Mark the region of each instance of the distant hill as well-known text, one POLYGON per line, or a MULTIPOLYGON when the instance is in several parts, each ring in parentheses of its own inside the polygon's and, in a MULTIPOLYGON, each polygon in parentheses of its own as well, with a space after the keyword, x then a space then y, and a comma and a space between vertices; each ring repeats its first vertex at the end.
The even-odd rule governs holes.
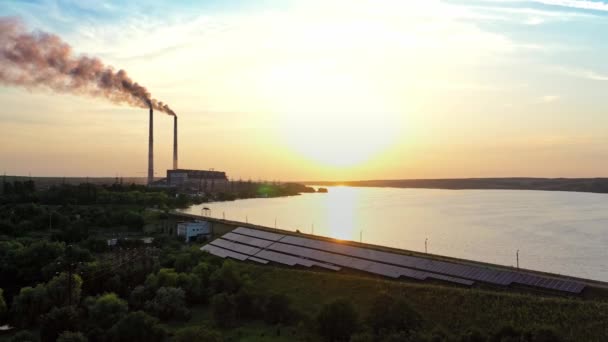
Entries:
POLYGON ((464 179, 413 179, 391 180, 337 181, 327 181, 301 182, 305 184, 323 185, 330 186, 342 185, 358 187, 378 187, 411 188, 450 189, 456 190, 471 189, 501 189, 524 190, 565 191, 579 192, 608 193, 608 178, 468 178, 464 179))

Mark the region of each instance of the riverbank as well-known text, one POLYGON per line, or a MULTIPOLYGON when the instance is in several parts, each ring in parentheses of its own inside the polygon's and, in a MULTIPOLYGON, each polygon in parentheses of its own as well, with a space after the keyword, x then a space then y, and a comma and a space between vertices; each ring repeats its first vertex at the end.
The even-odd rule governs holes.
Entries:
MULTIPOLYGON (((328 237, 318 236, 303 233, 298 231, 294 232, 262 226, 245 222, 233 221, 197 215, 187 214, 175 211, 170 215, 180 218, 204 220, 211 223, 214 237, 219 237, 239 227, 242 227, 285 235, 298 236, 321 241, 332 242, 336 242, 340 244, 396 254, 410 256, 435 261, 478 268, 487 270, 512 272, 568 281, 574 281, 583 284, 587 287, 580 297, 590 299, 608 299, 608 283, 600 281, 565 275, 561 275, 555 274, 541 270, 533 270, 521 268, 510 267, 484 262, 450 257, 446 256, 393 248, 389 247, 351 241, 336 240, 328 237)), ((537 289, 510 286, 500 289, 526 293, 529 292, 535 293, 540 291, 537 289)), ((497 287, 492 285, 477 283, 476 287, 487 289, 494 289, 497 287)))
POLYGON ((567 191, 576 192, 608 193, 608 178, 552 178, 510 177, 508 178, 480 178, 446 179, 412 179, 390 180, 335 181, 309 181, 301 183, 308 184, 331 186, 374 187, 415 188, 462 190, 469 189, 491 189, 496 190, 500 189, 517 190, 567 191))

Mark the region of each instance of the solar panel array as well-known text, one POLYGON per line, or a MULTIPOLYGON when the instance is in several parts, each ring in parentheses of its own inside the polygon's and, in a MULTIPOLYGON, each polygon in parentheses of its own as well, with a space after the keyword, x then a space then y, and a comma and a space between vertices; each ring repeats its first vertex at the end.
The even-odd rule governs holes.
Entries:
MULTIPOLYGON (((585 288, 585 284, 569 280, 542 276, 516 271, 493 269, 477 265, 469 265, 386 252, 327 241, 305 238, 297 236, 278 234, 270 232, 240 227, 227 234, 223 238, 239 244, 254 246, 258 248, 318 261, 324 264, 331 264, 394 278, 402 276, 422 280, 430 278, 467 285, 472 285, 475 281, 498 285, 507 286, 514 283, 551 290, 573 293, 579 293, 585 288)), ((247 255, 245 247, 240 247, 236 251, 247 255)))

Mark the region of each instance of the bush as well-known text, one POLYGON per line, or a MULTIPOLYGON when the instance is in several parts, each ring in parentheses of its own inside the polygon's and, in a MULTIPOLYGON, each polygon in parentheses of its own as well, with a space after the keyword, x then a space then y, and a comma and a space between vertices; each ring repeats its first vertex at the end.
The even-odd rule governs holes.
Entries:
POLYGON ((213 315, 214 320, 218 326, 222 328, 226 328, 233 327, 236 322, 236 305, 233 297, 225 293, 221 293, 214 296, 211 301, 211 307, 213 315))
POLYGON ((23 330, 24 331, 20 331, 13 336, 7 341, 11 342, 33 342, 38 341, 38 339, 33 333, 29 331, 23 330))
POLYGON ((58 307, 70 304, 74 305, 79 303, 81 294, 82 280, 79 275, 72 275, 71 282, 68 273, 62 273, 55 277, 48 282, 46 286, 47 293, 50 300, 53 305, 58 307), (69 286, 71 286, 70 294, 67 291, 69 286))
POLYGON ((352 335, 349 342, 372 342, 376 341, 374 336, 371 332, 367 331, 363 332, 352 335))
POLYGON ((186 308, 185 299, 185 294, 182 289, 171 287, 162 287, 157 291, 153 300, 146 302, 145 306, 146 310, 162 320, 179 319, 186 320, 190 318, 190 311, 186 308))
POLYGON ((330 341, 349 341, 352 334, 358 330, 358 318, 355 309, 351 303, 345 300, 340 299, 334 301, 331 303, 324 306, 317 317, 317 321, 319 328, 319 334, 327 340, 330 341))
POLYGON ((57 342, 87 342, 88 340, 82 333, 78 332, 64 331, 66 332, 61 333, 58 339, 57 338, 57 342))
POLYGON ((286 295, 282 294, 272 294, 266 301, 264 308, 264 319, 267 323, 272 324, 283 324, 291 322, 295 319, 296 315, 295 311, 292 309, 290 299, 286 295))
POLYGON ((422 325, 422 319, 419 314, 410 307, 408 303, 401 299, 396 299, 384 293, 379 295, 374 299, 367 319, 368 323, 376 335, 383 336, 394 332, 398 332, 408 334, 412 334, 420 329, 422 325))
POLYGON ((256 294, 248 287, 243 287, 234 297, 235 302, 237 309, 237 317, 240 319, 252 319, 262 312, 261 306, 262 306, 261 300, 260 296, 256 294))
POLYGON ((483 335, 480 331, 476 330, 470 330, 461 336, 459 340, 461 342, 486 342, 487 340, 486 336, 483 335))
POLYGON ((493 334, 489 340, 491 342, 500 342, 511 341, 511 340, 515 341, 519 341, 522 334, 522 331, 513 327, 509 325, 507 325, 500 328, 493 334))
POLYGON ((236 267, 234 263, 230 261, 225 261, 222 267, 213 272, 211 276, 210 281, 215 292, 215 293, 226 292, 230 294, 234 294, 239 290, 243 283, 239 273, 237 272, 236 267))
POLYGON ((145 286, 155 291, 162 287, 177 287, 178 274, 173 269, 167 268, 162 268, 156 274, 152 274, 147 277, 145 282, 145 286))
POLYGON ((90 324, 103 330, 108 330, 128 313, 128 307, 126 302, 113 293, 108 293, 96 298, 88 297, 86 305, 88 312, 88 316, 90 324))
POLYGON ((36 324, 40 316, 46 313, 50 309, 50 305, 45 286, 43 284, 39 284, 35 287, 26 287, 21 289, 18 296, 15 297, 13 301, 12 308, 15 318, 15 322, 18 326, 25 327, 36 324))
POLYGON ((129 299, 129 306, 131 309, 140 310, 144 308, 146 302, 153 297, 154 293, 152 290, 140 285, 134 288, 131 292, 129 299))
POLYGON ((3 294, 3 289, 0 288, 0 321, 1 323, 4 319, 7 311, 7 307, 3 294))
POLYGON ((140 311, 130 313, 113 326, 110 331, 110 334, 115 342, 159 342, 163 341, 166 335, 166 331, 159 325, 158 319, 155 318, 141 311, 140 311))
POLYGON ((40 331, 40 340, 43 342, 47 341, 52 342, 56 341, 60 334, 65 331, 76 331, 80 327, 78 314, 75 308, 71 306, 66 306, 68 307, 54 308, 41 318, 40 331))
POLYGON ((192 304, 201 303, 206 301, 206 293, 205 289, 202 284, 201 279, 197 275, 188 273, 179 273, 177 279, 177 287, 181 288, 185 293, 187 302, 192 304))
POLYGON ((182 329, 177 332, 172 340, 176 342, 222 342, 222 336, 216 331, 209 329, 205 327, 188 327, 182 329))
POLYGON ((530 334, 530 341, 533 342, 560 342, 564 340, 561 337, 560 338, 553 328, 542 327, 544 328, 534 329, 530 334))

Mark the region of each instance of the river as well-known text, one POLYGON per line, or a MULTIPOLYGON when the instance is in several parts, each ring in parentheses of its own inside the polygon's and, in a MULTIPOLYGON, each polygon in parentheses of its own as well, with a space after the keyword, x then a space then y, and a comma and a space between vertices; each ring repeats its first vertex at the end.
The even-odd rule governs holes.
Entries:
POLYGON ((519 249, 519 267, 598 280, 608 281, 608 195, 587 193, 511 190, 459 190, 329 187, 328 194, 314 193, 291 197, 247 199, 230 202, 217 202, 194 206, 184 211, 200 215, 203 207, 209 208, 208 214, 214 217, 257 224, 276 228, 337 238, 425 252, 425 245, 429 253, 512 266, 516 266, 516 254, 519 249))

